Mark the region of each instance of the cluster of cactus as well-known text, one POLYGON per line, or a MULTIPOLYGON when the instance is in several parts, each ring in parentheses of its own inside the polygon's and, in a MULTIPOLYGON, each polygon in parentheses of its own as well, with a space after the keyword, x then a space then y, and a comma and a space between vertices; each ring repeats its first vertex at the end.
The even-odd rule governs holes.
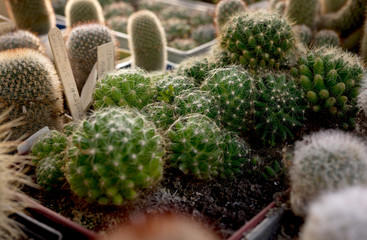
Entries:
POLYGON ((215 15, 216 15, 215 19, 215 23, 217 27, 217 32, 220 33, 220 29, 235 15, 240 13, 246 11, 246 4, 244 1, 240 0, 221 0, 216 6, 215 15))
POLYGON ((37 36, 28 31, 22 30, 18 30, 16 31, 7 33, 0 36, 0 51, 8 50, 12 49, 21 48, 28 48, 40 51, 42 52, 42 48, 40 40, 37 36))
POLYGON ((71 28, 78 24, 88 23, 92 23, 92 22, 100 24, 104 24, 105 18, 104 20, 103 12, 102 8, 98 0, 69 0, 65 8, 65 10, 66 24, 67 28, 71 28))
POLYGON ((333 118, 334 123, 344 128, 355 127, 354 119, 357 112, 357 98, 360 85, 363 77, 364 71, 363 66, 357 57, 338 48, 322 48, 309 51, 306 57, 300 57, 298 69, 292 69, 292 74, 298 78, 298 82, 302 87, 313 112, 327 116, 326 118, 333 118))
POLYGON ((289 0, 287 6, 285 10, 285 15, 295 22, 295 24, 299 24, 301 25, 303 24, 311 28, 313 28, 315 24, 316 16, 318 8, 318 0, 311 0, 307 1, 297 0, 289 0))
POLYGON ((66 41, 66 45, 77 87, 80 93, 93 67, 97 60, 97 47, 100 45, 111 42, 115 43, 114 37, 111 32, 106 26, 99 24, 86 24, 77 26, 71 30, 66 41))
POLYGON ((127 17, 134 13, 134 9, 130 4, 123 2, 115 2, 117 3, 113 3, 107 6, 103 9, 104 16, 107 20, 113 17, 122 16, 127 17))
POLYGON ((71 142, 67 152, 68 156, 67 169, 66 177, 72 191, 80 197, 85 199, 90 202, 97 202, 100 204, 112 204, 119 205, 123 204, 126 200, 133 199, 138 196, 140 191, 156 183, 162 178, 164 161, 163 163, 162 157, 164 153, 162 146, 162 140, 160 136, 157 132, 153 123, 145 119, 145 117, 136 111, 117 108, 107 108, 96 112, 91 116, 89 120, 83 120, 76 129, 71 136, 71 142))
POLYGON ((199 44, 203 44, 212 40, 215 38, 216 34, 215 26, 213 24, 209 24, 207 25, 203 25, 199 27, 192 32, 192 36, 195 41, 199 44))
POLYGON ((30 135, 36 132, 45 126, 55 129, 61 129, 63 121, 63 99, 61 91, 61 85, 55 68, 49 59, 39 52, 32 49, 14 49, 0 52, 0 98, 1 102, 0 111, 14 105, 14 110, 10 112, 8 118, 9 120, 16 119, 20 117, 24 118, 25 124, 13 129, 12 139, 17 139, 22 136, 26 135, 30 135))
POLYGON ((329 130, 315 133, 307 137, 302 141, 296 143, 290 171, 291 187, 291 205, 294 213, 304 217, 307 213, 311 202, 315 200, 322 193, 328 191, 334 191, 348 186, 359 185, 367 185, 367 147, 363 141, 358 138, 346 133, 336 130, 329 130))
POLYGON ((339 47, 341 44, 340 39, 338 35, 335 31, 331 30, 321 30, 315 34, 314 41, 314 46, 317 47, 323 47, 321 46, 330 47, 339 47))

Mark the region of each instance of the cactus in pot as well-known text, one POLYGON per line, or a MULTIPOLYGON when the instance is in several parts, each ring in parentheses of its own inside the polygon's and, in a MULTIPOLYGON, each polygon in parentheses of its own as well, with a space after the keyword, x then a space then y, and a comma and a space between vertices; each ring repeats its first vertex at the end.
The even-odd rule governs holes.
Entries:
POLYGON ((41 52, 43 51, 43 47, 41 45, 40 39, 35 35, 32 33, 28 31, 22 30, 18 30, 16 31, 7 33, 0 36, 0 51, 19 48, 28 48, 37 50, 41 52))
POLYGON ((241 12, 246 11, 247 7, 245 2, 241 0, 222 0, 216 5, 215 14, 215 23, 217 27, 217 32, 220 33, 220 29, 235 15, 241 12))
POLYGON ((306 1, 300 0, 289 0, 286 7, 285 11, 285 15, 290 18, 290 20, 295 22, 295 24, 303 24, 311 28, 311 29, 314 28, 316 17, 319 1, 317 0, 310 0, 306 1))
POLYGON ((88 23, 92 23, 92 22, 100 24, 104 24, 105 18, 104 20, 103 12, 102 8, 100 4, 97 0, 69 0, 65 8, 66 26, 66 27, 70 29, 74 27, 75 25, 79 24, 88 23))

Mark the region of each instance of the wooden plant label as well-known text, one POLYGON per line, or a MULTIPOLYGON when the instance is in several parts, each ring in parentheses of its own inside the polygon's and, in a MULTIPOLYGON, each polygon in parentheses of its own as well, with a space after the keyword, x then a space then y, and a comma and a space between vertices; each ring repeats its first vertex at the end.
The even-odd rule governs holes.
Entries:
POLYGON ((55 59, 55 63, 62 83, 66 98, 69 109, 74 120, 80 120, 84 118, 85 114, 78 91, 74 78, 71 67, 68 57, 64 41, 61 32, 58 28, 54 27, 49 31, 48 36, 53 55, 55 59))
POLYGON ((97 51, 98 61, 97 59, 98 71, 98 79, 106 73, 114 70, 115 68, 115 62, 114 43, 110 42, 105 44, 98 46, 97 51))
POLYGON ((50 130, 47 126, 46 126, 35 133, 26 140, 19 145, 18 146, 17 148, 18 154, 25 154, 31 151, 31 149, 34 143, 41 137, 51 131, 50 130))
POLYGON ((81 100, 84 111, 87 111, 92 104, 93 102, 93 93, 97 80, 97 63, 96 63, 93 68, 90 74, 83 87, 81 94, 81 100))

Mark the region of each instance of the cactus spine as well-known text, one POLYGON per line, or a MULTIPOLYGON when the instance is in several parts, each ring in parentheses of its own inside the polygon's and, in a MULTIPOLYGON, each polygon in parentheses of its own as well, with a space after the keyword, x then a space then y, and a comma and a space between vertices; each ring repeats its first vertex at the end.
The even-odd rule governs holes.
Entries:
POLYGON ((76 25, 79 24, 86 23, 90 23, 92 22, 100 24, 104 24, 104 18, 102 8, 100 4, 97 0, 69 0, 65 8, 66 26, 66 27, 70 29, 76 25))
POLYGON ((27 48, 34 49, 40 51, 42 51, 42 47, 40 41, 40 39, 35 35, 28 31, 21 30, 17 30, 19 31, 10 32, 0 36, 0 51, 19 48, 27 48))
POLYGON ((289 0, 287 6, 286 5, 285 15, 289 17, 291 20, 295 22, 295 24, 303 24, 311 28, 311 29, 314 27, 318 5, 318 0, 310 0, 306 1, 300 0, 289 0))
POLYGON ((216 17, 215 18, 215 23, 217 27, 217 32, 220 33, 220 29, 230 20, 230 18, 237 14, 246 10, 246 4, 244 1, 240 0, 221 0, 216 6, 215 13, 216 17))
POLYGON ((154 13, 147 10, 142 10, 131 15, 128 21, 128 33, 130 36, 129 42, 129 46, 132 52, 133 66, 139 67, 147 71, 161 71, 165 69, 166 62, 167 58, 166 41, 164 30, 159 20, 154 13))

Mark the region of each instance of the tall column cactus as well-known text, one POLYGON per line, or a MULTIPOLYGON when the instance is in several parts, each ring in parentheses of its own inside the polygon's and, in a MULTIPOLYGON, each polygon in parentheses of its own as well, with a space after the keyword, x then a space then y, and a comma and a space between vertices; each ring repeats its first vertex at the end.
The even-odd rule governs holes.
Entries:
POLYGON ((285 11, 285 15, 287 16, 293 21, 297 24, 302 24, 306 25, 311 28, 313 28, 315 22, 318 4, 318 0, 306 0, 308 1, 300 0, 289 0, 285 11))
POLYGON ((94 22, 102 24, 104 23, 104 19, 103 12, 102 8, 100 4, 97 0, 69 0, 65 8, 65 10, 66 24, 67 28, 71 28, 77 24, 94 22))
POLYGON ((133 66, 139 67, 147 71, 155 71, 164 70, 165 68, 167 56, 166 41, 165 33, 163 28, 159 20, 155 14, 147 10, 142 10, 131 15, 128 21, 128 34, 130 35, 129 42, 129 46, 132 53, 133 62, 133 66))

